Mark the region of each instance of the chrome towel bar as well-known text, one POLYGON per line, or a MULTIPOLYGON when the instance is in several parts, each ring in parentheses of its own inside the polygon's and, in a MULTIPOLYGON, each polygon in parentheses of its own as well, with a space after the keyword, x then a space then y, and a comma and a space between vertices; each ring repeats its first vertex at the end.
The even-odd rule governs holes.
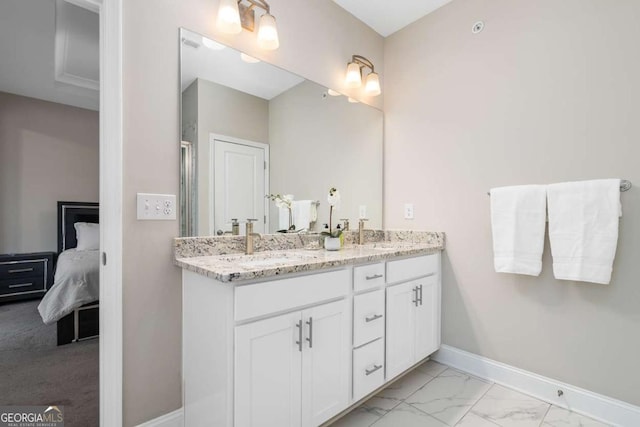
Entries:
MULTIPOLYGON (((621 180, 620 185, 620 190, 621 192, 625 192, 631 189, 632 185, 631 181, 627 180, 621 180)), ((490 195, 490 192, 487 192, 487 195, 490 195)))

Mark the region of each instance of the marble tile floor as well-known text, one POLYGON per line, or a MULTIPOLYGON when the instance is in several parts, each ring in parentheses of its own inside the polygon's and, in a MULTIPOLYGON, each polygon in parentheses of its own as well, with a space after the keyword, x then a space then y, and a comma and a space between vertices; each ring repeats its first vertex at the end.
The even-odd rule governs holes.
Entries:
POLYGON ((433 361, 427 361, 401 379, 382 391, 342 418, 333 423, 331 427, 495 427, 603 427, 607 425, 497 384, 492 383, 433 361))

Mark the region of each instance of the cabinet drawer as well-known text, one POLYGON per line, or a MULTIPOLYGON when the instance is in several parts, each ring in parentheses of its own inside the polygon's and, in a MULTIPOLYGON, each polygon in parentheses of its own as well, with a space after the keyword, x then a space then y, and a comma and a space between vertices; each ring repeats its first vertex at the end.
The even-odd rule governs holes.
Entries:
POLYGON ((32 277, 37 276, 44 277, 45 261, 31 261, 13 261, 4 263, 0 263, 0 280, 3 280, 17 278, 32 277))
POLYGON ((0 280, 0 296, 6 296, 15 294, 36 292, 40 291, 42 292, 46 291, 43 276, 36 277, 16 278, 4 280, 0 280))
POLYGON ((350 286, 351 270, 345 270, 336 271, 278 280, 243 286, 236 286, 235 291, 235 320, 243 320, 278 312, 306 305, 318 303, 347 295, 350 286))
POLYGON ((394 261, 389 261, 387 264, 387 283, 395 283, 420 277, 439 273, 440 257, 440 253, 430 255, 417 257, 394 261))
POLYGON ((356 347, 371 341, 384 335, 385 318, 385 298, 384 289, 380 289, 369 293, 358 295, 354 297, 354 309, 353 316, 354 320, 353 324, 354 332, 354 346, 356 347))
POLYGON ((384 384, 384 340, 380 339, 363 347, 354 350, 353 359, 353 385, 354 401, 360 399, 384 384))
POLYGON ((372 288, 380 285, 384 285, 385 281, 385 266, 383 262, 375 264, 360 266, 354 268, 354 291, 359 291, 372 288))

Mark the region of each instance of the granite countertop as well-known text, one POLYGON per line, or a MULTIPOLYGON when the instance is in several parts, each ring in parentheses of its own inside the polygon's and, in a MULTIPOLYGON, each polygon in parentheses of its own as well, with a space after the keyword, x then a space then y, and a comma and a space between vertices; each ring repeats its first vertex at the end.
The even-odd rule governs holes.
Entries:
POLYGON ((312 250, 301 247, 286 248, 281 250, 270 250, 247 255, 235 252, 201 256, 180 249, 180 245, 184 243, 184 239, 177 239, 175 265, 221 282, 240 282, 289 274, 293 273, 314 271, 348 265, 355 265, 375 262, 404 256, 433 254, 444 249, 444 235, 440 233, 433 233, 427 238, 397 240, 392 238, 359 245, 348 244, 339 251, 327 251, 323 249, 312 250))

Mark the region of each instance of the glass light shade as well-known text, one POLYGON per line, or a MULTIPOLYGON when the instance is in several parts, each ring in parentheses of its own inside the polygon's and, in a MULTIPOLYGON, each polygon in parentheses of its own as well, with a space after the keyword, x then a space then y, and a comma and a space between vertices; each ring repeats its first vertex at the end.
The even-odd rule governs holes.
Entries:
POLYGON ((249 63, 256 63, 260 62, 260 60, 251 56, 241 52, 240 55, 240 57, 244 62, 249 63))
POLYGON ((345 79, 345 83, 346 87, 351 88, 357 88, 362 85, 362 81, 361 72, 359 64, 354 62, 350 62, 347 67, 347 70, 345 79))
POLYGON ((377 73, 372 72, 368 74, 365 80, 365 90, 364 88, 366 94, 372 96, 376 96, 380 95, 381 91, 380 83, 379 81, 379 77, 377 73))
POLYGON ((219 6, 217 17, 216 25, 219 31, 229 34, 239 34, 242 30, 240 16, 238 6, 236 0, 221 0, 219 6))
POLYGON ((351 103, 358 103, 360 102, 356 99, 349 97, 348 98, 348 102, 351 103))
POLYGON ((275 19, 272 15, 265 13, 260 19, 260 21, 257 38, 257 42, 259 46, 263 49, 268 50, 273 50, 278 49, 279 45, 279 41, 277 28, 275 19))
POLYGON ((333 96, 339 96, 342 94, 332 89, 328 89, 327 91, 328 95, 333 96))

